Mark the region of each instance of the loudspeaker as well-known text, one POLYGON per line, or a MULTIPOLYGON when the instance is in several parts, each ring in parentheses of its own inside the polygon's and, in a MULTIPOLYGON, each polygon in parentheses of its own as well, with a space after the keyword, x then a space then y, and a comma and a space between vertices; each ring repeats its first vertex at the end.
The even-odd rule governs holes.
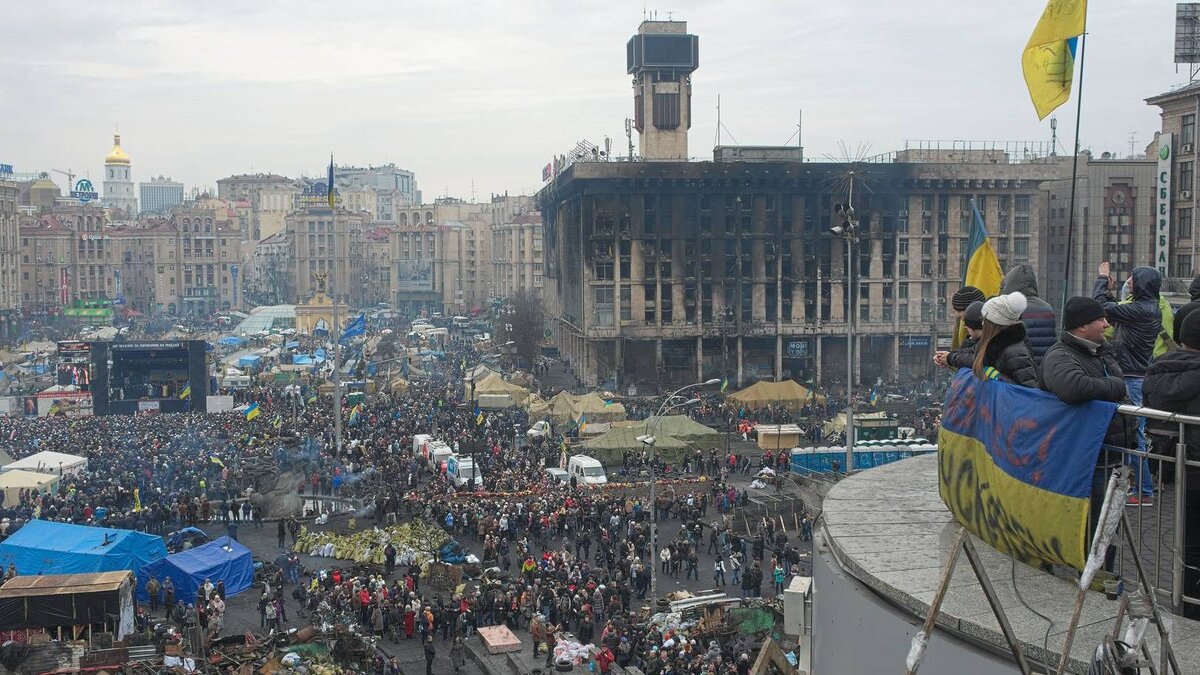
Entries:
POLYGON ((93 400, 93 414, 97 416, 104 416, 110 414, 109 395, 110 384, 109 380, 110 374, 108 365, 109 351, 107 342, 90 342, 90 346, 93 370, 90 388, 93 400))
POLYGON ((208 375, 206 342, 202 340, 191 340, 187 342, 188 348, 188 360, 189 382, 191 388, 190 405, 191 410, 201 412, 207 412, 207 402, 209 379, 208 375))

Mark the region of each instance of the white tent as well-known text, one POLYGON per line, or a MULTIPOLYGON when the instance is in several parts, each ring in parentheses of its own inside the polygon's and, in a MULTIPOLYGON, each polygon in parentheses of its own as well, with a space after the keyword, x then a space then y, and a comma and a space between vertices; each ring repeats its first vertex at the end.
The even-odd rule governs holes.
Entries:
POLYGON ((88 461, 85 457, 50 451, 44 451, 13 462, 0 468, 0 472, 20 470, 54 474, 76 474, 87 469, 88 461))
POLYGON ((18 504, 20 491, 24 489, 33 490, 43 494, 57 490, 59 479, 58 475, 19 470, 0 472, 0 490, 4 495, 4 504, 10 506, 18 504))

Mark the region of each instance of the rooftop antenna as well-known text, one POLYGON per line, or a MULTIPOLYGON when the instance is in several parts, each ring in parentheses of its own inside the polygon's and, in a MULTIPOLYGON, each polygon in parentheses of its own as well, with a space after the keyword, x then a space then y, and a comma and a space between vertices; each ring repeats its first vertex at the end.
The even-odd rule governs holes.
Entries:
POLYGON ((476 194, 474 180, 472 177, 471 182, 471 202, 475 204, 476 198, 476 194))
POLYGON ((1050 121, 1050 125, 1052 133, 1050 157, 1057 156, 1057 117, 1052 117, 1050 121))
POLYGON ((1131 158, 1135 157, 1136 151, 1136 132, 1130 132, 1130 141, 1129 139, 1130 151, 1129 155, 1131 158))
POLYGON ((721 108, 720 95, 718 92, 717 99, 717 104, 716 108, 717 118, 715 143, 715 147, 719 147, 721 144, 721 108))

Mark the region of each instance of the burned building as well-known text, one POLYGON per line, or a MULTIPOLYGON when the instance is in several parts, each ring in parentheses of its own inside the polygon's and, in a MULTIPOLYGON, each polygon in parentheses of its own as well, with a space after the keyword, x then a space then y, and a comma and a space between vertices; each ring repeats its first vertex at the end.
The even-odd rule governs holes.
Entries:
POLYGON ((954 321, 948 300, 963 278, 966 242, 972 220, 971 199, 979 206, 1003 266, 1025 262, 1044 270, 1038 232, 1047 212, 1043 182, 1060 176, 1063 163, 1056 158, 1032 158, 1002 149, 965 148, 905 150, 856 164, 816 163, 770 158, 756 162, 718 147, 716 158, 739 157, 734 161, 580 161, 560 169, 538 196, 545 227, 547 300, 553 338, 563 356, 587 384, 643 391, 720 377, 739 387, 759 379, 788 378, 828 386, 846 381, 847 314, 853 312, 856 381, 919 380, 932 374, 932 352, 948 345, 954 321), (853 279, 847 282, 846 239, 829 231, 840 220, 834 205, 848 201, 851 182, 860 238, 851 246, 853 279))

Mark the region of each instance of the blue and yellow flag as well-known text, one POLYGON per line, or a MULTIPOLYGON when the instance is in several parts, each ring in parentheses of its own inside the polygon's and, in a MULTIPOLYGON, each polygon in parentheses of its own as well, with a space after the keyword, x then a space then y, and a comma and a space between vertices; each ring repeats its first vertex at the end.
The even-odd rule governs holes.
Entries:
POLYGON ((877 405, 879 397, 878 392, 878 383, 872 387, 870 392, 869 399, 869 404, 873 406, 877 405))
MULTIPOLYGON (((976 202, 972 198, 971 203, 973 218, 967 242, 966 265, 964 272, 964 285, 974 287, 982 291, 985 297, 989 298, 999 294, 1003 278, 1003 273, 997 256, 991 244, 982 215, 978 209, 976 202)), ((965 328, 960 322, 956 328, 953 343, 956 347, 966 339, 965 328)))
POLYGON ((959 523, 993 547, 1030 564, 1053 563, 1081 570, 1086 560, 1089 501, 1093 472, 1116 403, 1096 401, 1070 406, 1044 391, 976 377, 969 369, 959 369, 947 391, 938 442, 940 496, 959 523))
POLYGON ((1048 0, 1046 7, 1033 32, 1022 54, 1021 62, 1024 78, 1040 121, 1069 99, 1073 77, 1075 55, 1078 37, 1085 32, 1087 0, 1048 0))
POLYGON ((477 413, 476 422, 476 426, 479 426, 483 424, 484 420, 484 415, 481 411, 477 413))
POLYGON ((224 462, 217 456, 214 455, 209 458, 211 463, 216 464, 224 468, 224 462))
POLYGON ((282 416, 278 413, 272 422, 273 427, 277 429, 281 427, 282 423, 282 416))
POLYGON ((724 394, 728 388, 729 382, 727 375, 722 381, 720 388, 720 393, 724 394))
POLYGON ((191 395, 191 387, 189 383, 179 394, 179 399, 189 399, 191 395))
POLYGON ((261 414, 261 409, 257 403, 251 403, 243 413, 246 420, 252 420, 261 414))

